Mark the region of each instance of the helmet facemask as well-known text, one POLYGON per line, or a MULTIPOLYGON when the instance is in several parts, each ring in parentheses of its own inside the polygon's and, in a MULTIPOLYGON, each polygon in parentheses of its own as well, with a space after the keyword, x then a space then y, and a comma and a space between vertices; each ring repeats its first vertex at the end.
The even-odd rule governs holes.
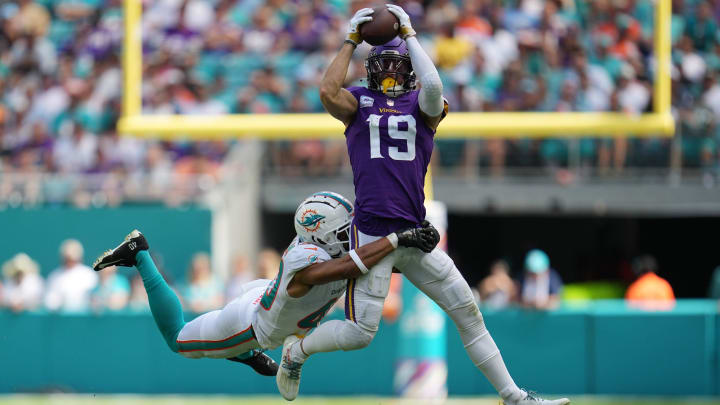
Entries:
POLYGON ((337 229, 329 231, 320 241, 318 241, 331 257, 335 258, 346 255, 350 248, 350 221, 349 221, 337 229))
POLYGON ((395 97, 405 93, 411 90, 415 87, 415 76, 409 56, 399 54, 399 52, 392 50, 383 50, 380 54, 372 55, 366 59, 365 64, 368 80, 368 88, 372 90, 378 90, 391 97, 395 97))

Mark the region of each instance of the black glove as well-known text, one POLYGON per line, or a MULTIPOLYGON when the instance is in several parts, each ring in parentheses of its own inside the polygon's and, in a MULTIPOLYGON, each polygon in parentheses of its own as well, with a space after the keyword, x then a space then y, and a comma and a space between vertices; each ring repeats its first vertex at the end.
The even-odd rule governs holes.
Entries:
POLYGON ((430 253, 440 241, 440 236, 438 231, 427 221, 422 221, 422 228, 411 228, 396 233, 398 240, 398 245, 406 247, 414 247, 419 249, 426 253, 430 253))

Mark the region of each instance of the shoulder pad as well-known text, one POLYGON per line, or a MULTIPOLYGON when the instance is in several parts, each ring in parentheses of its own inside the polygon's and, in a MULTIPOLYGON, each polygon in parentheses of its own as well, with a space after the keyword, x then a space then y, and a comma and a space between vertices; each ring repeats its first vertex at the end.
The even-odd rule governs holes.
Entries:
POLYGON ((312 264, 331 260, 330 255, 323 249, 311 244, 301 242, 289 249, 286 253, 283 259, 284 267, 288 272, 300 270, 312 264))

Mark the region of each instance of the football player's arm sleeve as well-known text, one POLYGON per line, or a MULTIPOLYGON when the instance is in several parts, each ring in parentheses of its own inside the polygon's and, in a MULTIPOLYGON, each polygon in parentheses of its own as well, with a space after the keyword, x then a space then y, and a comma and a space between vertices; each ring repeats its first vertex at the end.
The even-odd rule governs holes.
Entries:
MULTIPOLYGON (((351 257, 347 254, 346 256, 311 265, 299 271, 295 274, 294 279, 304 284, 311 285, 317 285, 339 280, 357 278, 363 274, 351 257)), ((355 249, 355 251, 365 266, 369 269, 376 264, 395 249, 388 238, 381 238, 373 242, 355 249)))
POLYGON ((420 110, 429 117, 439 117, 443 113, 444 107, 444 103, 442 94, 443 90, 443 85, 438 72, 431 59, 423 49, 415 37, 411 36, 406 39, 407 44, 413 68, 421 84, 421 88, 419 94, 418 99, 420 110))
POLYGON ((321 102, 327 111, 335 118, 341 121, 347 126, 350 124, 358 108, 358 103, 355 97, 346 89, 342 87, 346 78, 349 65, 354 49, 355 48, 346 42, 331 63, 321 81, 319 90, 321 102))

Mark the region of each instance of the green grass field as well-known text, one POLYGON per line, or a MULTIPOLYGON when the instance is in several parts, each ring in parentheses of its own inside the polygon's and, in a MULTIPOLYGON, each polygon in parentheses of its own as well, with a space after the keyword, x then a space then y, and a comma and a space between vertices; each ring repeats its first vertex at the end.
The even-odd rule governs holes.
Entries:
MULTIPOLYGON (((0 396, 0 405, 7 405, 286 405, 290 403, 276 397, 244 397, 210 396, 195 395, 191 396, 146 396, 124 395, 18 395, 0 396)), ((437 405, 498 405, 498 399, 486 397, 478 398, 454 398, 443 402, 433 401, 403 400, 390 398, 368 397, 307 397, 298 399, 291 404, 304 405, 414 405, 418 404, 437 405)), ((576 398, 571 398, 573 405, 720 405, 720 400, 679 398, 675 399, 664 399, 621 397, 592 397, 580 396, 576 398)))

